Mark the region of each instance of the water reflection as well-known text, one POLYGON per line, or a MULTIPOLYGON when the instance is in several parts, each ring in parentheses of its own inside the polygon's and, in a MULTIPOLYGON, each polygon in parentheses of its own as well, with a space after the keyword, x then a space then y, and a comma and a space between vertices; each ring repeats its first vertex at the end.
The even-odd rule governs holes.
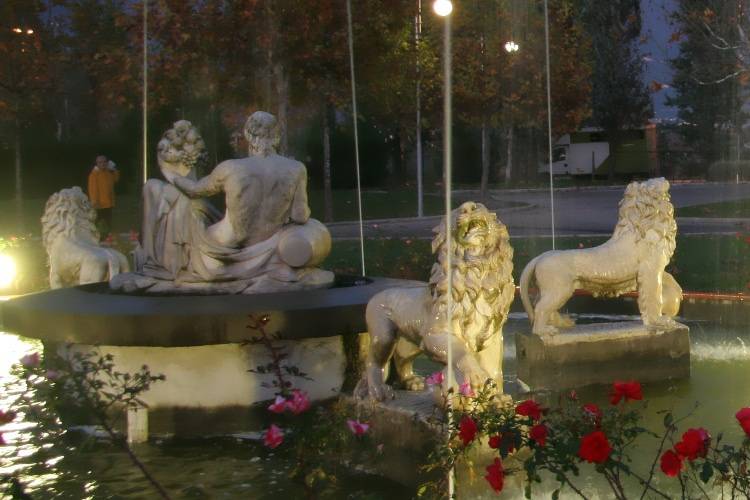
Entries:
MULTIPOLYGON (((231 437, 212 439, 181 440, 171 439, 158 440, 136 447, 135 452, 175 498, 270 498, 304 496, 304 491, 288 478, 294 464, 281 454, 272 453, 256 443, 231 437)), ((750 373, 750 332, 718 326, 709 322, 688 322, 691 329, 692 349, 692 374, 691 379, 644 384, 644 395, 648 402, 644 423, 647 428, 660 429, 662 417, 657 411, 668 409, 679 415, 695 411, 680 427, 703 426, 717 433, 723 430, 726 442, 739 443, 743 434, 733 415, 739 408, 750 405, 746 382, 750 373)), ((19 471, 22 481, 35 496, 47 498, 148 498, 153 496, 151 488, 125 455, 107 442, 80 435, 73 435, 43 451, 44 461, 37 463, 39 450, 31 442, 29 425, 15 423, 7 426, 5 436, 11 444, 2 448, 0 473, 19 471)), ((379 478, 355 476, 341 479, 336 496, 351 498, 410 498, 414 492, 379 478)), ((10 384, 0 403, 2 409, 20 386, 10 373, 11 366, 24 354, 41 348, 39 342, 8 334, 0 334, 0 381, 10 384)), ((514 333, 527 328, 526 317, 513 315, 505 328, 505 374, 507 381, 515 378, 514 333)), ((590 387, 577 390, 581 401, 608 405, 606 387, 590 387)), ((426 360, 420 360, 414 367, 423 374, 430 373, 437 367, 426 360)), ((579 322, 601 321, 602 316, 580 316, 579 322)), ((640 462, 650 457, 636 457, 636 467, 647 466, 640 462)), ((595 491, 599 487, 592 478, 587 485, 595 491)), ((478 481, 478 492, 483 494, 487 486, 478 481)), ((549 394, 544 396, 552 402, 561 395, 549 394)), ((644 442, 641 446, 650 453, 652 443, 644 442)), ((534 493, 542 494, 543 488, 534 493)))

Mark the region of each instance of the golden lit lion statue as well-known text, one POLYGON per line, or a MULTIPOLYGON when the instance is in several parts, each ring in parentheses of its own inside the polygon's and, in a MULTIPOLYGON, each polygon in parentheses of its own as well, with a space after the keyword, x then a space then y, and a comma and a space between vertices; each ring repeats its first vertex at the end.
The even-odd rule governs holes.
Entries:
POLYGON ((87 197, 78 186, 64 189, 52 195, 46 203, 44 214, 41 219, 42 225, 42 240, 48 255, 50 271, 49 278, 51 288, 59 288, 67 286, 104 281, 119 273, 129 271, 129 266, 126 257, 117 251, 99 246, 99 235, 95 225, 96 214, 87 197))
POLYGON ((433 230, 436 234, 432 242, 432 251, 437 254, 437 261, 433 266, 429 284, 389 289, 376 294, 369 302, 366 311, 367 326, 371 338, 363 375, 355 390, 355 396, 381 401, 394 395, 385 382, 385 372, 390 359, 394 358, 397 374, 408 390, 421 390, 424 386, 423 380, 412 372, 412 362, 421 351, 440 363, 447 364, 447 354, 450 344, 457 380, 470 383, 472 388, 480 389, 488 379, 494 379, 502 389, 502 331, 515 290, 512 274, 512 252, 506 227, 480 203, 466 202, 451 213, 452 229, 448 246, 445 221, 433 230), (452 306, 450 322, 448 316, 448 250, 450 246, 452 284, 452 306))
POLYGON ((676 224, 669 194, 669 183, 663 177, 642 182, 633 182, 628 185, 619 206, 619 219, 612 236, 607 242, 595 248, 545 252, 528 263, 520 276, 520 292, 524 307, 533 326, 533 333, 540 335, 553 335, 561 328, 573 327, 573 320, 558 312, 577 289, 587 290, 595 296, 616 297, 628 292, 638 291, 638 305, 644 325, 653 328, 673 328, 676 324, 672 318, 678 313, 683 292, 673 277, 664 270, 675 251, 676 224), (536 281, 539 292, 538 299, 533 307, 528 293, 532 278, 536 281))

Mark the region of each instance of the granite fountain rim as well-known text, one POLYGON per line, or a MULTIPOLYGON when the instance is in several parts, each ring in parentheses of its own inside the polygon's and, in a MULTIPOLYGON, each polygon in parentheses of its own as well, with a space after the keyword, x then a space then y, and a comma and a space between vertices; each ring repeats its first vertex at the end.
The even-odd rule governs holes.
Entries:
POLYGON ((366 332, 365 309, 370 299, 381 290, 401 286, 426 286, 425 282, 379 277, 358 277, 364 284, 298 291, 242 295, 156 295, 111 293, 104 282, 35 293, 14 298, 0 304, 2 330, 48 342, 122 346, 179 347, 246 342, 257 335, 248 329, 248 314, 268 315, 267 331, 278 335, 278 339, 305 339, 366 332))

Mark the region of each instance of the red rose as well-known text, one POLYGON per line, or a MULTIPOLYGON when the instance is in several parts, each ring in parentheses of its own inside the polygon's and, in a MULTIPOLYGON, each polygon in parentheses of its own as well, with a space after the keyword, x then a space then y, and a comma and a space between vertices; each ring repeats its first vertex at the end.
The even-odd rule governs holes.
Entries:
POLYGON ((502 491, 504 484, 504 471, 501 462, 499 458, 495 458, 493 463, 486 467, 487 474, 485 478, 488 482, 494 491, 498 493, 502 491))
POLYGON ((750 436, 750 407, 745 407, 738 411, 735 415, 739 423, 746 435, 750 436))
POLYGON ((594 418, 597 423, 601 420, 603 414, 600 408, 596 404, 591 403, 585 404, 582 408, 586 414, 594 418))
POLYGON ((691 428, 686 431, 682 436, 682 440, 675 445, 675 449, 680 456, 689 460, 692 461, 699 457, 705 457, 710 440, 710 436, 706 430, 702 428, 695 429, 691 428))
POLYGON ((678 454, 671 450, 667 450, 662 456, 660 462, 661 469, 665 475, 672 477, 677 476, 681 470, 682 466, 682 457, 678 454))
POLYGON ((494 449, 498 449, 501 445, 502 441, 502 436, 498 434, 499 435, 491 436, 489 439, 489 446, 494 449))
POLYGON ((459 424, 459 436, 465 447, 475 439, 477 432, 477 426, 473 419, 467 415, 462 417, 462 418, 459 424))
POLYGON ((531 400, 526 400, 521 403, 516 407, 515 412, 518 415, 530 417, 534 420, 539 420, 541 417, 542 408, 535 401, 531 400))
POLYGON ((494 449, 498 449, 505 448, 504 453, 512 453, 515 449, 514 437, 512 433, 507 433, 505 434, 500 434, 493 436, 489 437, 489 446, 494 449))
POLYGON ((544 447, 546 442, 548 431, 547 427, 543 424, 537 424, 530 429, 529 436, 532 440, 536 442, 539 446, 544 447))
POLYGON ((615 381, 613 384, 613 388, 609 398, 612 405, 617 405, 623 398, 627 401, 632 400, 641 400, 643 399, 640 382, 634 381, 624 382, 622 381, 615 381))
POLYGON ((584 436, 581 441, 578 453, 579 458, 591 463, 604 463, 608 458, 612 450, 605 434, 601 431, 595 431, 584 436))

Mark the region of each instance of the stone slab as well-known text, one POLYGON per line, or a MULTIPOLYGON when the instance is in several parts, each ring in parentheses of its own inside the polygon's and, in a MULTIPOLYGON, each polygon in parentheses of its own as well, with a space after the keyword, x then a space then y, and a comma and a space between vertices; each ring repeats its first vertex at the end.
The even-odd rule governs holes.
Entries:
POLYGON ((635 379, 642 381, 658 381, 673 378, 685 378, 690 376, 690 339, 688 327, 680 324, 673 330, 648 330, 639 320, 626 322, 580 325, 551 337, 542 337, 528 333, 517 333, 515 337, 518 378, 534 390, 556 390, 595 384, 608 384, 614 380, 635 379))
POLYGON ((339 277, 338 285, 327 289, 247 295, 185 295, 179 296, 114 293, 103 283, 53 290, 17 297, 1 304, 3 330, 49 342, 91 344, 118 346, 156 346, 169 347, 240 343, 254 337, 254 333, 247 329, 248 315, 268 315, 267 331, 285 339, 303 339, 366 332, 365 309, 370 297, 385 289, 400 286, 424 286, 421 282, 382 278, 339 277))

